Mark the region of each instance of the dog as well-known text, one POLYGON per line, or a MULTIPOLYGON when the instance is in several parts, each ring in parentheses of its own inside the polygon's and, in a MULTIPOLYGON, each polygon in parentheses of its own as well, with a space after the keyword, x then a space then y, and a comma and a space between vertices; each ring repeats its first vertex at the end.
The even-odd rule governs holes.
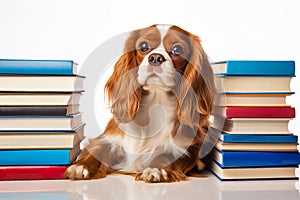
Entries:
POLYGON ((106 83, 105 87, 113 116, 103 133, 93 139, 85 146, 75 162, 66 169, 65 177, 74 180, 103 178, 112 173, 125 173, 135 176, 135 180, 144 181, 148 183, 184 181, 194 171, 201 171, 205 165, 199 158, 199 153, 209 126, 209 118, 212 112, 215 92, 213 71, 207 56, 202 47, 199 37, 177 26, 169 25, 152 25, 152 26, 132 31, 126 40, 123 53, 114 65, 114 71, 106 83))

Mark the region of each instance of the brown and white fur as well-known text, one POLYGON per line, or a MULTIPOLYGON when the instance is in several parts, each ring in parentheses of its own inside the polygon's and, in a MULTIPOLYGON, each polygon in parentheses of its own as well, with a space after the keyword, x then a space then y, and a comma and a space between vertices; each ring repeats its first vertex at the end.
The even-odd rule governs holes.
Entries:
POLYGON ((65 173, 66 178, 75 179, 95 179, 105 177, 109 174, 122 171, 130 172, 134 175, 136 180, 141 180, 147 182, 173 182, 185 180, 191 171, 203 169, 204 165, 199 158, 199 152, 209 125, 209 117, 212 111, 213 99, 215 91, 212 69, 198 37, 176 26, 162 25, 154 25, 149 27, 132 31, 126 41, 123 54, 115 64, 114 71, 105 86, 111 106, 113 117, 108 123, 104 133, 93 139, 83 150, 76 161, 68 167, 65 173))

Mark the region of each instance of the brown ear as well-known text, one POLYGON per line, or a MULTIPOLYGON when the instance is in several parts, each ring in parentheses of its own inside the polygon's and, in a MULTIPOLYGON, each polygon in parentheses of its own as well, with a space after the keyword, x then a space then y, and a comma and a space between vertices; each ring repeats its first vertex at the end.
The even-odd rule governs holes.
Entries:
POLYGON ((108 99, 111 104, 111 109, 115 119, 119 122, 128 122, 134 119, 139 106, 141 94, 141 90, 140 86, 137 81, 137 64, 135 48, 135 43, 138 37, 138 30, 131 33, 126 41, 124 50, 122 55, 115 64, 113 73, 105 85, 105 89, 108 95, 108 99))
POLYGON ((213 71, 207 56, 202 47, 200 40, 197 36, 190 34, 189 36, 192 49, 191 56, 190 54, 189 62, 186 67, 181 82, 179 90, 178 98, 177 111, 177 115, 179 122, 192 128, 196 126, 200 128, 203 127, 208 126, 208 120, 210 113, 211 115, 214 100, 214 96, 216 91, 214 82, 214 78, 213 71))

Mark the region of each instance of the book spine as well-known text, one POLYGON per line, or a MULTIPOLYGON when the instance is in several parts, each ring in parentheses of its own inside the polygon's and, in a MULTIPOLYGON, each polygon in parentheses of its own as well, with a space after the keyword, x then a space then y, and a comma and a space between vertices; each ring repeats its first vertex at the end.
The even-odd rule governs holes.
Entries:
POLYGON ((227 75, 246 75, 271 76, 295 76, 295 62, 293 61, 227 61, 227 75))
POLYGON ((45 106, 1 106, 0 109, 0 116, 20 116, 24 115, 31 116, 37 116, 41 115, 48 116, 63 116, 67 115, 67 107, 57 106, 51 106, 53 107, 45 106))
POLYGON ((295 116, 295 108, 291 107, 226 107, 225 110, 226 114, 225 115, 226 118, 294 118, 295 116))
POLYGON ((22 166, 18 167, 0 167, 0 180, 29 180, 27 179, 33 180, 54 179, 64 179, 64 171, 66 170, 66 166, 35 166, 29 167, 25 166, 21 167, 22 166))
POLYGON ((5 60, 0 60, 0 74, 17 74, 38 75, 72 75, 73 73, 73 65, 74 65, 73 61, 66 61, 34 60, 7 60, 3 59, 5 60))
POLYGON ((297 143, 298 139, 299 138, 295 135, 275 135, 277 136, 271 135, 266 135, 238 134, 230 134, 224 133, 223 135, 222 133, 220 140, 224 142, 237 143, 297 143))
POLYGON ((297 152, 293 152, 289 153, 285 152, 236 152, 232 151, 234 152, 221 152, 223 158, 222 163, 222 167, 254 167, 275 166, 298 166, 300 163, 300 154, 297 152))
POLYGON ((4 166, 8 166, 10 165, 14 166, 19 165, 67 165, 71 163, 70 158, 70 154, 71 150, 67 149, 55 149, 53 150, 1 150, 0 153, 0 165, 4 166))

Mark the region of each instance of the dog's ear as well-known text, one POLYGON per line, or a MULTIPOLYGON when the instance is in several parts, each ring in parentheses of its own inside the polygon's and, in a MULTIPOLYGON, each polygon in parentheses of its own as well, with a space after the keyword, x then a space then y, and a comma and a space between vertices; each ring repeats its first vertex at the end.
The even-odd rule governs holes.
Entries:
POLYGON ((129 37, 126 41, 123 53, 116 63, 114 67, 113 73, 106 83, 105 87, 108 97, 108 99, 111 105, 111 109, 115 119, 119 122, 125 123, 130 121, 134 119, 139 106, 141 95, 141 90, 140 86, 137 81, 137 74, 138 66, 136 56, 135 43, 138 37, 139 32, 138 30, 130 33, 129 37))
POLYGON ((209 125, 209 115, 211 114, 214 100, 214 96, 216 92, 214 81, 214 76, 213 71, 207 56, 202 47, 199 37, 189 33, 190 44, 192 51, 188 61, 189 61, 186 67, 179 87, 179 91, 177 107, 177 117, 179 122, 192 128, 196 126, 199 128, 201 128, 209 125))

